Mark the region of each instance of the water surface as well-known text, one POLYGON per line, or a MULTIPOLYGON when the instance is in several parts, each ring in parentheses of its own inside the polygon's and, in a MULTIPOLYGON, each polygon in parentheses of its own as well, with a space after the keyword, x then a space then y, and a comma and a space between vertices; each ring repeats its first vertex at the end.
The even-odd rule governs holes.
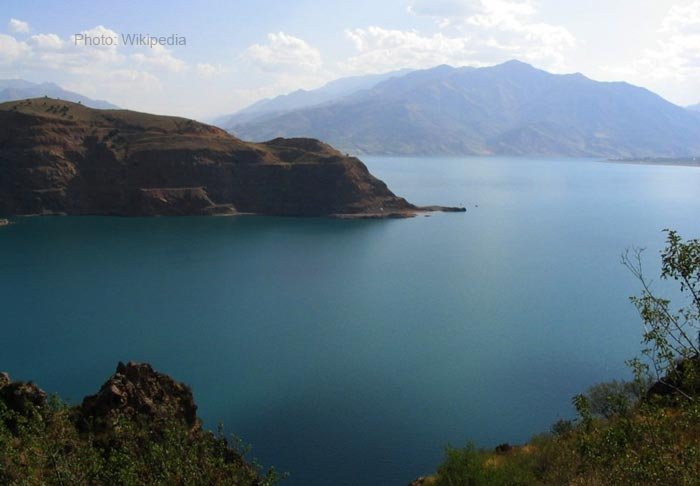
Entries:
POLYGON ((698 237, 700 168, 602 163, 594 160, 446 158, 420 159, 365 158, 372 171, 416 204, 466 205, 467 213, 384 221, 346 221, 252 217, 232 218, 24 218, 0 230, 0 292, 3 352, 0 366, 18 379, 30 379, 72 401, 97 390, 120 360, 148 361, 158 369, 192 385, 201 415, 210 427, 220 422, 253 446, 253 456, 291 474, 289 485, 402 485, 435 468, 447 443, 459 445, 471 440, 481 447, 526 440, 559 418, 571 416, 570 397, 594 383, 626 375, 624 360, 638 352, 640 322, 627 299, 638 287, 619 262, 620 253, 629 246, 645 246, 653 273, 665 226, 698 237))

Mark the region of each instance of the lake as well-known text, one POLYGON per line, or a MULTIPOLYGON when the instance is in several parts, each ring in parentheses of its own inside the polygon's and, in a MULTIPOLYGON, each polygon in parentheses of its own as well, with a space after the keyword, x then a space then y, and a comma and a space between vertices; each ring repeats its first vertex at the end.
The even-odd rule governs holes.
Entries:
POLYGON ((400 220, 362 221, 252 217, 228 218, 21 218, 0 230, 0 293, 3 353, 0 368, 75 402, 98 389, 121 360, 144 361, 192 386, 202 419, 213 428, 218 422, 253 446, 251 456, 290 474, 288 485, 403 485, 436 469, 445 445, 517 443, 545 430, 558 419, 572 417, 571 397, 597 382, 629 376, 623 361, 638 353, 642 325, 628 298, 639 286, 620 263, 621 252, 632 246, 645 247, 648 273, 656 276, 666 226, 688 237, 698 237, 700 168, 620 164, 592 160, 509 158, 363 158, 371 171, 415 204, 465 205, 468 212, 400 220))

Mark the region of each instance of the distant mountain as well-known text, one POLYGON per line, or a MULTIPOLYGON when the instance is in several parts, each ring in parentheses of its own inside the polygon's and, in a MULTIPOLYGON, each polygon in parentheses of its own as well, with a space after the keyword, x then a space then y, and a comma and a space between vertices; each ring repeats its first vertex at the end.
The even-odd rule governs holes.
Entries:
POLYGON ((220 117, 214 120, 213 124, 223 127, 246 123, 259 119, 264 115, 278 115, 289 111, 311 107, 341 98, 361 90, 370 88, 385 80, 408 73, 408 69, 388 73, 348 77, 338 79, 330 82, 320 88, 308 91, 301 89, 288 94, 261 100, 233 114, 220 117))
POLYGON ((692 105, 686 107, 686 109, 695 112, 700 112, 700 103, 692 105))
POLYGON ((11 101, 47 96, 47 97, 60 99, 73 102, 79 102, 88 107, 100 109, 117 109, 117 106, 102 100, 94 100, 80 94, 65 90, 56 84, 52 83, 34 83, 19 79, 9 79, 7 80, 0 80, 0 103, 11 101))
POLYGON ((267 114, 252 120, 231 123, 225 127, 236 135, 246 139, 265 140, 281 136, 307 136, 321 139, 347 152, 360 153, 412 155, 449 154, 488 154, 626 157, 681 156, 700 154, 700 118, 645 89, 621 82, 596 82, 580 74, 554 75, 516 60, 499 65, 480 69, 444 66, 412 72, 387 79, 368 89, 361 90, 314 107, 295 109, 279 114, 267 114))

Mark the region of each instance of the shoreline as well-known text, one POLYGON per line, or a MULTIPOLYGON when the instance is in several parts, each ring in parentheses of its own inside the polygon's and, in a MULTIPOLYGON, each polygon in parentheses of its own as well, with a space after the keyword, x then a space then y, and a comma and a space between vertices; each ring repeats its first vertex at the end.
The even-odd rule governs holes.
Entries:
POLYGON ((666 160, 668 161, 660 160, 623 160, 607 159, 600 162, 607 163, 623 164, 634 165, 644 165, 665 166, 688 167, 700 167, 700 160, 696 161, 680 161, 666 160))
MULTIPOLYGON (((466 213, 466 207, 437 206, 427 206, 421 207, 417 206, 413 209, 363 212, 355 213, 336 213, 317 215, 282 215, 263 213, 244 212, 224 213, 200 214, 97 214, 86 213, 74 214, 60 212, 50 212, 12 215, 13 217, 22 218, 47 217, 79 217, 83 216, 92 217, 141 218, 226 218, 250 216, 309 219, 335 219, 350 220, 373 219, 405 219, 436 212, 451 213, 466 213)), ((10 220, 0 218, 0 227, 13 224, 10 220)))

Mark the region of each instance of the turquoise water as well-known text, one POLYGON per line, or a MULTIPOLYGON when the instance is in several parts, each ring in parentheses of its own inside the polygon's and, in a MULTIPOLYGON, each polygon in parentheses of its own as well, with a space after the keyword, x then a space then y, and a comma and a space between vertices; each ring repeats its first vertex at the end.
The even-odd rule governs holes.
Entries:
POLYGON ((19 379, 32 380, 74 402, 94 390, 113 372, 118 360, 149 361, 158 369, 192 385, 201 415, 211 427, 219 421, 253 446, 252 456, 291 473, 290 485, 401 485, 436 468, 446 444, 461 445, 470 439, 481 446, 522 441, 572 413, 569 398, 591 384, 627 374, 623 361, 638 351, 640 323, 627 299, 638 287, 619 262, 620 253, 629 246, 646 246, 650 273, 656 270, 656 254, 663 244, 662 228, 674 227, 687 236, 698 236, 700 172, 698 168, 612 164, 588 160, 365 158, 371 169, 398 193, 419 204, 466 205, 467 214, 439 214, 407 220, 368 221, 262 218, 24 218, 0 230, 0 293, 3 352, 0 367, 19 379))

